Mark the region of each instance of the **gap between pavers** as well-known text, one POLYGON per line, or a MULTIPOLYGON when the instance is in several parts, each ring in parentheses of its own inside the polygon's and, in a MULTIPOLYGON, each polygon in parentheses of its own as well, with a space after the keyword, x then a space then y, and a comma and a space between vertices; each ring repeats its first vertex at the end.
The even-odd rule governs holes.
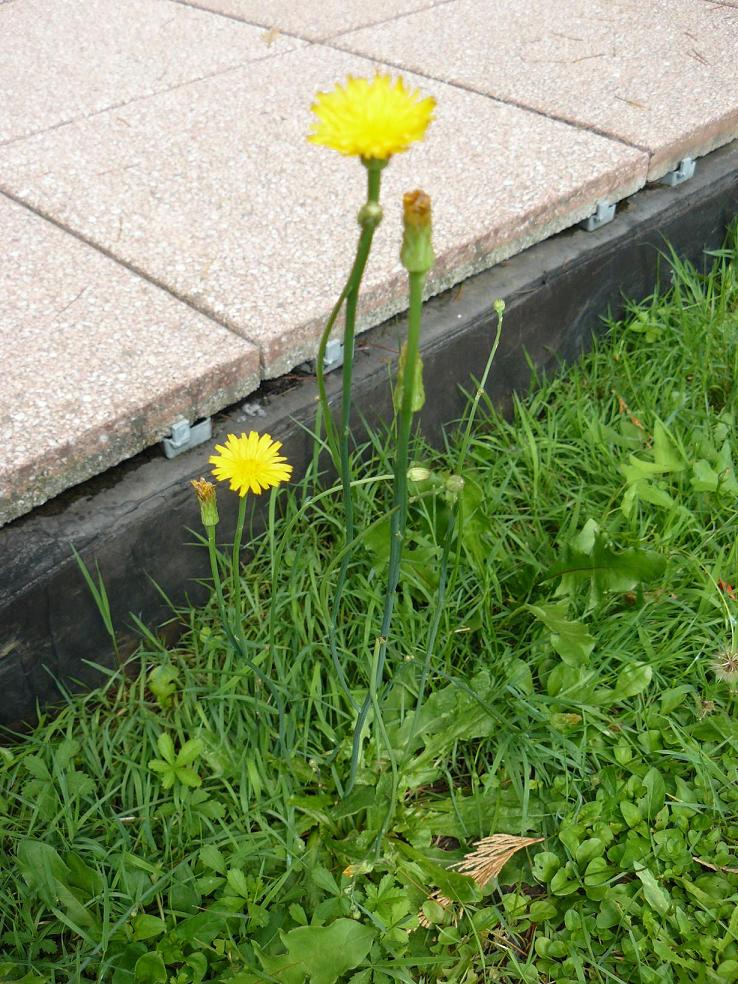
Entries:
MULTIPOLYGON (((314 354, 322 325, 342 286, 356 241, 355 213, 364 196, 364 171, 356 161, 308 144, 313 94, 350 74, 370 74, 382 65, 325 47, 309 47, 262 62, 0 148, 0 188, 104 249, 260 347, 264 377, 277 377, 314 354)), ((610 140, 447 85, 410 77, 409 81, 438 97, 438 113, 426 141, 393 160, 385 173, 385 217, 367 273, 360 329, 400 311, 405 305, 405 277, 399 262, 401 194, 419 184, 434 195, 435 241, 439 259, 428 286, 434 294, 591 214, 600 199, 618 200, 631 194, 645 183, 648 155, 610 140)))
POLYGON ((18 4, 0 5, 0 144, 21 138, 202 78, 303 45, 300 39, 283 35, 266 37, 261 28, 212 16, 199 8, 146 0, 75 0, 68 2, 26 0, 18 4))
MULTIPOLYGON (((208 473, 209 444, 168 462, 148 451, 0 530, 0 639, 3 647, 0 662, 0 725, 34 715, 36 706, 59 698, 59 686, 99 683, 101 676, 88 661, 110 665, 113 657, 100 617, 70 553, 75 545, 91 568, 98 564, 109 594, 124 653, 137 643, 129 612, 172 639, 181 629, 146 573, 179 605, 188 595, 195 604, 204 601, 207 592, 196 579, 207 577, 207 552, 193 545, 200 520, 189 480, 208 473)), ((560 362, 575 358, 602 326, 602 315, 621 316, 628 299, 642 298, 654 289, 668 241, 679 255, 703 264, 703 249, 720 247, 728 224, 738 212, 738 146, 712 153, 691 181, 678 189, 648 188, 630 200, 614 222, 591 234, 572 229, 537 245, 428 303, 425 314, 422 347, 428 398, 422 414, 422 430, 437 444, 444 427, 459 416, 463 406, 462 386, 468 390, 484 365, 494 335, 493 300, 502 296, 507 302, 505 330, 488 389, 494 401, 505 406, 513 390, 526 391, 530 376, 528 357, 539 369, 555 371, 560 362)), ((217 418, 214 441, 252 427, 285 441, 285 450, 298 476, 311 459, 310 429, 315 411, 315 384, 307 378, 288 391, 232 408, 217 418)), ((373 423, 386 423, 391 412, 392 356, 405 330, 403 320, 375 328, 360 341, 355 376, 357 409, 373 423)), ((228 542, 235 518, 235 497, 222 492, 219 541, 228 542)), ((336 402, 341 373, 328 376, 329 393, 336 402)), ((354 424, 358 441, 362 424, 357 414, 354 424)))
POLYGON ((3 261, 0 265, 0 323, 2 327, 3 371, 0 380, 0 430, 2 437, 0 480, 0 526, 68 488, 132 456, 169 432, 174 421, 184 416, 189 422, 210 414, 256 389, 260 381, 258 349, 53 225, 0 195, 0 241, 3 245, 3 261))
POLYGON ((738 136, 738 15, 728 8, 713 9, 702 0, 589 0, 516 0, 515 4, 504 0, 456 0, 396 19, 387 32, 380 27, 364 28, 332 40, 335 46, 438 79, 607 135, 650 152, 649 181, 662 176, 684 157, 704 155, 738 136))

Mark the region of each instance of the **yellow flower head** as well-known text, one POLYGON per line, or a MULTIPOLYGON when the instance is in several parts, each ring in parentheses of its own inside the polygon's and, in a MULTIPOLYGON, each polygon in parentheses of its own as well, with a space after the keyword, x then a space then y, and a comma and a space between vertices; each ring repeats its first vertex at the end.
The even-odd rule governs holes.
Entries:
POLYGON ((421 98, 420 91, 407 89, 403 79, 377 74, 373 80, 349 77, 345 85, 338 84, 333 91, 318 93, 312 108, 318 119, 314 131, 307 137, 311 142, 331 148, 345 155, 356 155, 366 159, 387 160, 391 155, 406 151, 413 142, 423 139, 436 104, 433 97, 421 98))
POLYGON ((216 445, 215 450, 220 453, 210 457, 209 462, 215 466, 212 471, 217 481, 230 481, 230 490, 238 492, 242 498, 249 491, 258 494, 267 489, 291 478, 292 466, 286 464, 286 459, 278 453, 282 446, 281 442, 272 441, 269 434, 260 435, 252 430, 247 436, 244 432, 238 437, 229 433, 225 445, 216 445))

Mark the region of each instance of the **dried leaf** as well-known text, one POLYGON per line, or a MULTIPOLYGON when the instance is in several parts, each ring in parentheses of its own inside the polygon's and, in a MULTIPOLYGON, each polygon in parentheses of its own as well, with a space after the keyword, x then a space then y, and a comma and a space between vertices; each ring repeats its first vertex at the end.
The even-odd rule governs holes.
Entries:
MULTIPOLYGON (((529 838, 503 834, 495 834, 476 842, 474 851, 449 867, 474 879, 480 887, 499 875, 506 863, 521 849, 542 842, 545 838, 529 838)), ((445 909, 451 905, 451 900, 438 891, 429 897, 445 909)), ((429 928, 430 924, 421 909, 418 916, 420 927, 429 928)), ((453 923, 459 920, 457 915, 453 923)))

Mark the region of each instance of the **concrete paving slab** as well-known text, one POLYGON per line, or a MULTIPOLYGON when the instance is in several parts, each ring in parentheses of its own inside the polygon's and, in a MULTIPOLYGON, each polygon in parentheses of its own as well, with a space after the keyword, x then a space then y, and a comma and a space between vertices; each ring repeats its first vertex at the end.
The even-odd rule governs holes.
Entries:
POLYGON ((292 0, 173 0, 176 2, 202 8, 262 26, 274 32, 275 39, 282 31, 313 41, 324 40, 360 27, 384 23, 404 14, 423 9, 449 0, 375 0, 370 5, 364 0, 322 0, 318 3, 292 0))
POLYGON ((259 384, 257 351, 252 346, 82 242, 26 209, 0 196, 0 241, 3 245, 3 261, 0 265, 0 329, 3 355, 0 382, 0 431, 2 435, 0 478, 0 524, 17 517, 61 491, 127 458, 161 438, 178 416, 194 421, 253 391, 259 384))
MULTIPOLYGON (((359 162, 308 143, 313 95, 351 74, 372 75, 376 65, 346 53, 316 46, 298 50, 0 148, 0 183, 4 189, 100 245, 260 347, 265 378, 279 376, 315 353, 321 329, 349 268, 357 235, 355 216, 365 192, 365 173, 359 162)), ((436 293, 589 215, 599 199, 620 200, 645 182, 648 155, 624 145, 458 88, 410 77, 410 82, 438 98, 437 117, 425 142, 393 160, 384 175, 385 221, 376 235, 376 249, 368 269, 360 327, 368 327, 405 308, 405 275, 399 263, 401 195, 410 188, 422 186, 434 197, 437 262, 428 292, 436 293)))
POLYGON ((61 3, 56 0, 24 0, 0 5, 0 143, 17 138, 203 77, 300 45, 296 38, 266 37, 262 28, 231 22, 198 9, 178 5, 165 0, 77 0, 61 3))
POLYGON ((391 30, 368 27, 335 40, 340 47, 469 88, 621 139, 650 152, 649 179, 654 179, 673 169, 682 157, 702 155, 738 136, 738 17, 730 9, 695 0, 573 0, 517 0, 514 4, 504 0, 456 0, 393 21, 391 30))

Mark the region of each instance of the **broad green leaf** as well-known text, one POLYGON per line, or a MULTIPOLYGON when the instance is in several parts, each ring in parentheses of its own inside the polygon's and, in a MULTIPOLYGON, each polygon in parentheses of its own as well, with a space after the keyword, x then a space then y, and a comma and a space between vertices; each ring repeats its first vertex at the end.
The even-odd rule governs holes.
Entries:
POLYGON ((320 888, 332 895, 340 895, 340 890, 333 875, 325 867, 317 866, 311 869, 310 874, 311 880, 320 888))
POLYGON ((202 783, 202 779, 193 769, 186 767, 181 767, 177 766, 175 770, 176 779, 184 785, 190 788, 198 788, 202 783))
POLYGON ((178 767, 183 766, 188 766, 194 763, 202 753, 204 746, 204 742, 200 739, 189 739, 182 747, 176 758, 176 764, 178 767))
POLYGON ((208 868, 221 874, 225 874, 226 869, 226 865, 224 857, 221 851, 215 846, 211 844, 206 844, 200 851, 199 856, 202 863, 208 868))
POLYGON ((563 601, 539 606, 528 606, 529 610, 544 624, 551 634, 551 643, 553 647, 567 665, 578 667, 586 664, 595 644, 595 639, 587 631, 586 627, 580 621, 571 621, 566 618, 568 606, 567 602, 563 601))
POLYGON ((133 921, 133 941, 143 941, 162 934, 166 931, 166 923, 162 918, 143 913, 135 917, 133 921))
POLYGON ((172 739, 168 733, 162 731, 157 741, 157 746, 160 754, 163 760, 170 764, 174 764, 176 758, 174 746, 172 739))
POLYGON ((36 892, 45 904, 52 908, 62 907, 75 925, 81 928, 89 928, 96 924, 95 916, 82 903, 71 887, 72 873, 54 848, 43 842, 32 840, 20 841, 17 851, 17 863, 23 877, 31 889, 36 892))
POLYGON ((344 974, 358 966, 368 954, 376 935, 376 929, 342 917, 326 927, 318 926, 298 927, 281 936, 288 954, 273 956, 259 952, 258 954, 266 972, 285 984, 334 984, 344 974))
POLYGON ((547 578, 560 576, 561 580, 555 594, 559 596, 573 594, 581 581, 589 582, 590 590, 589 608, 594 607, 607 592, 624 592, 634 590, 640 583, 650 581, 663 575, 666 565, 665 557, 655 552, 637 547, 616 550, 605 533, 593 520, 588 520, 583 530, 564 551, 564 559, 548 571, 547 578))
POLYGON ((619 701, 638 695, 646 689, 652 680, 653 672, 651 665, 640 663, 635 663, 621 671, 617 679, 614 690, 614 698, 619 701))
POLYGON ((664 805, 666 790, 664 779, 660 772, 654 767, 649 770, 643 778, 643 783, 646 790, 646 794, 642 801, 646 819, 652 820, 664 805))
POLYGON ((706 460, 700 459, 693 464, 693 475, 690 482, 695 491, 717 492, 720 480, 718 474, 706 460))
POLYGON ((165 964, 160 954, 154 952, 150 952, 141 956, 135 964, 134 979, 135 984, 166 984, 168 976, 165 964))
POLYGON ((148 684, 149 688, 154 695, 160 707, 165 708, 172 704, 172 699, 178 688, 179 672, 176 668, 170 665, 161 665, 156 667, 149 673, 148 680, 148 684))
POLYGON ((237 895, 245 899, 249 898, 250 893, 245 875, 240 869, 230 868, 227 873, 227 882, 232 891, 237 895))
POLYGON ((672 472, 682 471, 685 467, 684 458, 677 446, 675 440, 660 421, 656 420, 654 427, 653 444, 654 461, 672 472))
POLYGON ((651 871, 643 866, 636 863, 635 868, 635 873, 642 883, 644 897, 648 904, 652 908, 661 916, 664 917, 669 910, 671 903, 670 897, 664 889, 660 887, 651 871))

